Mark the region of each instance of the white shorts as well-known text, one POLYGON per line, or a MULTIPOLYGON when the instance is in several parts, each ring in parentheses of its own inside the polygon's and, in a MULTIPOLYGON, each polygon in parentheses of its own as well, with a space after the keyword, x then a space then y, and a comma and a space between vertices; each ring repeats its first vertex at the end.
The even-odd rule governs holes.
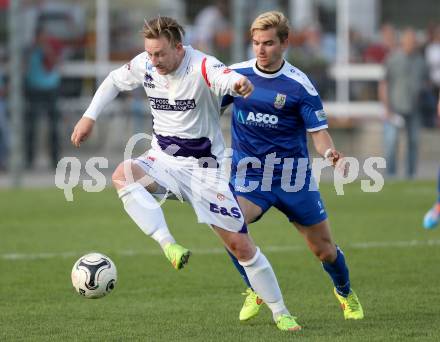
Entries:
POLYGON ((244 222, 244 218, 237 201, 232 191, 228 180, 220 168, 205 168, 199 167, 196 159, 192 158, 176 157, 170 156, 160 151, 149 149, 147 155, 133 160, 134 163, 139 166, 160 185, 159 191, 151 194, 161 202, 168 198, 177 198, 182 201, 186 201, 190 203, 194 209, 198 218, 198 222, 216 226, 223 229, 234 232, 248 232, 244 222))

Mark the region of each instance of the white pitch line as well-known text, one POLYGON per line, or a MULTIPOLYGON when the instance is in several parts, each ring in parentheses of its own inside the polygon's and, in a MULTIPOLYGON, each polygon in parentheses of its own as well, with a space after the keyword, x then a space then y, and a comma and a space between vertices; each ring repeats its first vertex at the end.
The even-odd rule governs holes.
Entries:
MULTIPOLYGON (((406 241, 377 241, 350 243, 343 246, 348 249, 363 249, 386 248, 409 248, 427 246, 440 246, 440 240, 410 240, 406 241)), ((55 258, 63 258, 78 257, 84 254, 84 252, 47 252, 43 253, 8 253, 0 254, 0 259, 12 261, 17 260, 35 260, 55 258)), ((262 247, 263 252, 275 253, 279 253, 303 251, 307 248, 304 246, 297 245, 289 246, 278 246, 271 245, 262 247)), ((141 251, 137 250, 127 250, 117 251, 113 253, 122 256, 153 255, 162 255, 162 251, 158 249, 153 250, 145 250, 141 251)), ((194 254, 203 255, 225 254, 224 248, 216 248, 204 249, 194 249, 192 250, 194 254)))
POLYGON ((387 241, 377 242, 371 242, 355 243, 349 244, 349 247, 356 249, 384 248, 404 248, 408 247, 427 246, 435 246, 440 245, 440 240, 410 240, 408 241, 393 241, 385 242, 387 241))

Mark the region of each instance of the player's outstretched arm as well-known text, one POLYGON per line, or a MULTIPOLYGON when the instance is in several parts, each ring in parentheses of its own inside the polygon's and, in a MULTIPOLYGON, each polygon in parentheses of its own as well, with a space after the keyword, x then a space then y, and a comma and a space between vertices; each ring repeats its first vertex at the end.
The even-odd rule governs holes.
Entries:
POLYGON ((71 140, 72 144, 76 147, 80 147, 80 144, 88 138, 92 132, 95 122, 93 119, 86 117, 82 117, 75 126, 73 132, 71 136, 71 140))
POLYGON ((71 138, 72 144, 77 147, 80 147, 81 142, 85 141, 89 137, 92 132, 95 122, 99 115, 102 111, 104 107, 114 99, 118 94, 119 90, 113 82, 112 72, 102 83, 98 88, 89 106, 83 116, 78 122, 74 128, 71 138))
POLYGON ((228 68, 222 63, 212 56, 210 56, 203 60, 201 70, 206 82, 213 92, 217 95, 223 96, 228 94, 234 96, 242 96, 246 98, 249 97, 254 89, 253 85, 248 78, 228 68))

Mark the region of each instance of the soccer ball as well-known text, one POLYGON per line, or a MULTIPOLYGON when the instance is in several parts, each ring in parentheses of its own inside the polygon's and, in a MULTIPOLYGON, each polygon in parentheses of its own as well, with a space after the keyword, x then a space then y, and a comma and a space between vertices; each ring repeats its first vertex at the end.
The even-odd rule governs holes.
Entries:
POLYGON ((87 298, 100 298, 108 294, 114 289, 117 279, 117 272, 116 267, 110 258, 100 253, 91 253, 83 256, 77 260, 72 269, 71 278, 73 286, 79 294, 87 298))

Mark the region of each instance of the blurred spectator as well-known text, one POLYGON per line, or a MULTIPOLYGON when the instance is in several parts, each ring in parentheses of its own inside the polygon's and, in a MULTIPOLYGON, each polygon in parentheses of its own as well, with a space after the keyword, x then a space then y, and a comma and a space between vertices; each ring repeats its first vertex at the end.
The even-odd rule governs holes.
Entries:
POLYGON ((408 178, 414 178, 416 170, 418 150, 419 130, 421 113, 420 112, 422 91, 426 88, 428 77, 427 67, 423 57, 418 51, 416 35, 413 29, 409 28, 403 31, 400 41, 400 48, 392 52, 386 62, 386 73, 385 80, 380 83, 380 97, 384 104, 386 111, 385 116, 384 131, 385 154, 387 162, 387 172, 389 176, 396 176, 396 157, 398 153, 398 142, 399 128, 404 124, 406 129, 407 141, 406 157, 407 161, 406 174, 408 178))
POLYGON ((7 165, 8 161, 9 149, 9 129, 8 120, 6 114, 6 89, 5 78, 6 74, 5 69, 5 54, 6 52, 4 47, 0 46, 0 172, 6 170, 7 165))
POLYGON ((319 59, 323 60, 326 64, 336 61, 336 38, 330 34, 323 33, 318 25, 309 25, 304 29, 302 33, 304 36, 304 41, 301 47, 304 54, 309 56, 314 59, 319 59))
POLYGON ((9 0, 0 0, 0 42, 5 42, 7 41, 8 31, 8 27, 7 29, 8 24, 9 6, 9 0))
MULTIPOLYGON (((368 45, 366 38, 357 30, 353 28, 349 28, 349 63, 353 63, 355 64, 364 62, 364 55, 368 45)), ((371 98, 371 94, 378 93, 374 86, 370 83, 366 82, 362 80, 351 80, 349 88, 349 98, 358 101, 368 101, 369 98, 371 98)))
POLYGON ((349 62, 352 63, 362 63, 363 61, 363 56, 366 49, 368 45, 363 35, 358 31, 350 27, 349 32, 349 62))
POLYGON ((24 0, 23 5, 23 17, 26 23, 23 27, 24 45, 29 46, 33 43, 37 29, 43 28, 51 37, 56 37, 63 46, 63 52, 66 58, 74 58, 77 54, 82 54, 81 50, 86 29, 86 19, 84 7, 84 2, 77 0, 70 0, 69 2, 48 0, 24 0))
POLYGON ((368 63, 383 63, 386 59, 389 53, 395 49, 396 45, 396 36, 394 27, 390 24, 382 24, 380 31, 380 39, 378 42, 370 44, 366 49, 364 53, 364 61, 368 63))
POLYGON ((44 5, 44 0, 24 0, 21 5, 22 9, 22 17, 26 25, 23 25, 22 31, 23 37, 23 42, 24 46, 28 46, 32 45, 35 38, 35 34, 37 26, 38 18, 41 12, 44 5))
MULTIPOLYGON (((23 0, 22 11, 23 20, 27 24, 23 26, 23 32, 24 46, 28 47, 32 45, 35 40, 37 29, 45 31, 52 39, 52 41, 57 41, 57 46, 62 54, 63 60, 83 60, 85 55, 86 45, 86 11, 85 13, 86 2, 78 0, 61 1, 49 0, 23 0)), ((60 96, 67 97, 76 97, 80 95, 83 80, 79 78, 73 78, 69 77, 62 80, 61 92, 60 96)))
POLYGON ((33 168, 35 153, 35 134, 38 129, 37 122, 43 114, 48 114, 49 140, 49 144, 51 163, 52 167, 56 167, 59 156, 59 148, 60 144, 59 139, 58 125, 59 121, 59 113, 57 109, 57 102, 60 83, 60 74, 58 68, 61 50, 57 41, 47 34, 45 30, 41 28, 37 30, 35 42, 28 53, 28 60, 25 78, 25 90, 27 102, 27 108, 25 118, 25 144, 26 168, 33 168))
POLYGON ((430 92, 432 105, 431 108, 432 110, 428 119, 428 124, 431 124, 431 127, 435 125, 434 121, 436 116, 434 109, 439 100, 438 97, 440 89, 440 25, 435 28, 432 41, 427 45, 425 52, 426 59, 429 69, 430 79, 432 83, 433 87, 431 94, 430 92))
POLYGON ((335 43, 333 44, 330 36, 323 36, 319 26, 315 25, 309 25, 300 31, 296 32, 292 32, 289 36, 289 41, 292 47, 289 54, 288 59, 291 63, 307 74, 308 74, 314 84, 324 98, 328 98, 328 91, 333 88, 328 85, 330 81, 328 77, 327 68, 330 63, 334 61, 336 47, 335 43))
POLYGON ((232 32, 230 28, 229 15, 229 0, 216 0, 213 4, 202 9, 195 18, 193 43, 194 47, 206 53, 218 56, 220 60, 229 60, 228 56, 225 56, 225 52, 228 51, 232 42, 232 32))

